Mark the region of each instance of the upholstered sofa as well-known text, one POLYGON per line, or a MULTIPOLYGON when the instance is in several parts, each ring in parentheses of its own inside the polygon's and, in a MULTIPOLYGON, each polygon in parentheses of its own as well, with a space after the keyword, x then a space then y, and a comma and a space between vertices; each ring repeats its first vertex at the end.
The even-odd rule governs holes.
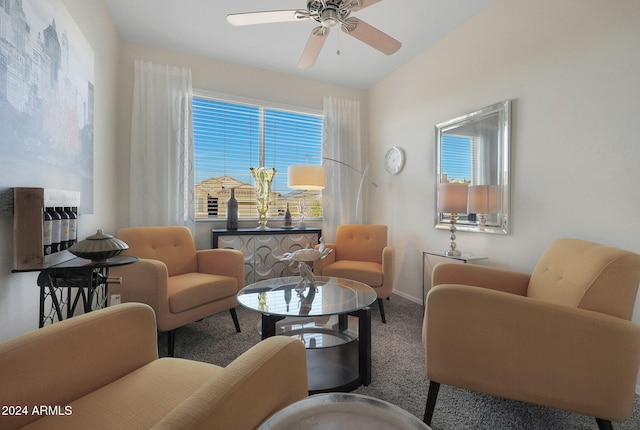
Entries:
POLYGON ((3 407, 0 423, 2 429, 134 429, 254 429, 273 413, 308 395, 305 352, 302 342, 286 337, 276 336, 259 343, 224 368, 211 364, 176 358, 158 358, 157 335, 154 312, 147 304, 128 303, 79 316, 36 330, 0 344, 0 403, 3 407))

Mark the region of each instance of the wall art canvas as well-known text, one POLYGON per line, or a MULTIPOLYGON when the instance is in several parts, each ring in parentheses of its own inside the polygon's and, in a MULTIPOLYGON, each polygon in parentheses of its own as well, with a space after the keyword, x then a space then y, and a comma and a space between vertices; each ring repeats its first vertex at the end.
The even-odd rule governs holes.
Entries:
POLYGON ((5 194, 13 187, 40 187, 76 191, 81 193, 80 213, 93 213, 94 52, 92 48, 60 0, 0 0, 0 193, 5 194))

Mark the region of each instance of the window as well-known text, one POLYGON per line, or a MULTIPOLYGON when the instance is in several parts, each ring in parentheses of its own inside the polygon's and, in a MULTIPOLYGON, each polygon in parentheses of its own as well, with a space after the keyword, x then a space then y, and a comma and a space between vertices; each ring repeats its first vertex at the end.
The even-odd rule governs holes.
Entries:
POLYGON ((320 164, 322 152, 322 124, 323 118, 321 114, 265 106, 255 103, 238 102, 196 94, 193 98, 194 169, 196 219, 226 219, 226 204, 233 188, 239 204, 239 218, 257 219, 254 184, 249 168, 262 166, 276 169, 270 196, 269 218, 283 217, 288 202, 293 217, 299 217, 298 204, 302 202, 306 205, 305 218, 322 217, 321 191, 292 190, 287 187, 288 180, 287 175, 288 166, 292 164, 320 164))

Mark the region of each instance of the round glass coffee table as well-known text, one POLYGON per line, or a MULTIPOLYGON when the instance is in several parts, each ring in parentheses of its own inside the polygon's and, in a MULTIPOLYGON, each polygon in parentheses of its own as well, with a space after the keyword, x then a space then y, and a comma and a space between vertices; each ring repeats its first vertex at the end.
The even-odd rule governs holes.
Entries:
POLYGON ((297 338, 304 342, 307 349, 307 363, 309 390, 310 394, 339 391, 351 391, 362 385, 368 385, 371 381, 371 327, 370 306, 377 298, 375 291, 367 285, 353 280, 333 277, 315 277, 316 288, 308 286, 301 291, 295 290, 302 278, 298 276, 262 280, 247 286, 238 293, 238 301, 243 307, 262 313, 262 318, 259 327, 263 339, 276 335, 285 335, 297 338))

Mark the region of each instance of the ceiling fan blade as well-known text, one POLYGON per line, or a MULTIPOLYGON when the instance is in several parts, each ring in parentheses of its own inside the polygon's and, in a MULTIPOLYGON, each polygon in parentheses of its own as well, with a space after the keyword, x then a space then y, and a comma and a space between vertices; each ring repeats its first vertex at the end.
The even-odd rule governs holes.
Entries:
POLYGON ((311 68, 315 63, 325 42, 330 31, 331 30, 327 27, 320 26, 313 29, 298 64, 298 68, 311 68))
POLYGON ((381 1, 382 0, 358 0, 360 1, 353 0, 354 5, 351 8, 352 11, 358 11, 377 3, 381 1), (359 5, 355 4, 359 2, 359 5))
POLYGON ((398 51, 402 44, 397 40, 365 22, 354 17, 350 17, 347 25, 343 24, 341 30, 366 44, 388 55, 390 55, 398 51))
POLYGON ((273 11, 267 11, 238 13, 227 15, 227 20, 230 24, 238 26, 269 23, 288 22, 301 21, 309 18, 309 13, 305 10, 277 10, 273 11))

